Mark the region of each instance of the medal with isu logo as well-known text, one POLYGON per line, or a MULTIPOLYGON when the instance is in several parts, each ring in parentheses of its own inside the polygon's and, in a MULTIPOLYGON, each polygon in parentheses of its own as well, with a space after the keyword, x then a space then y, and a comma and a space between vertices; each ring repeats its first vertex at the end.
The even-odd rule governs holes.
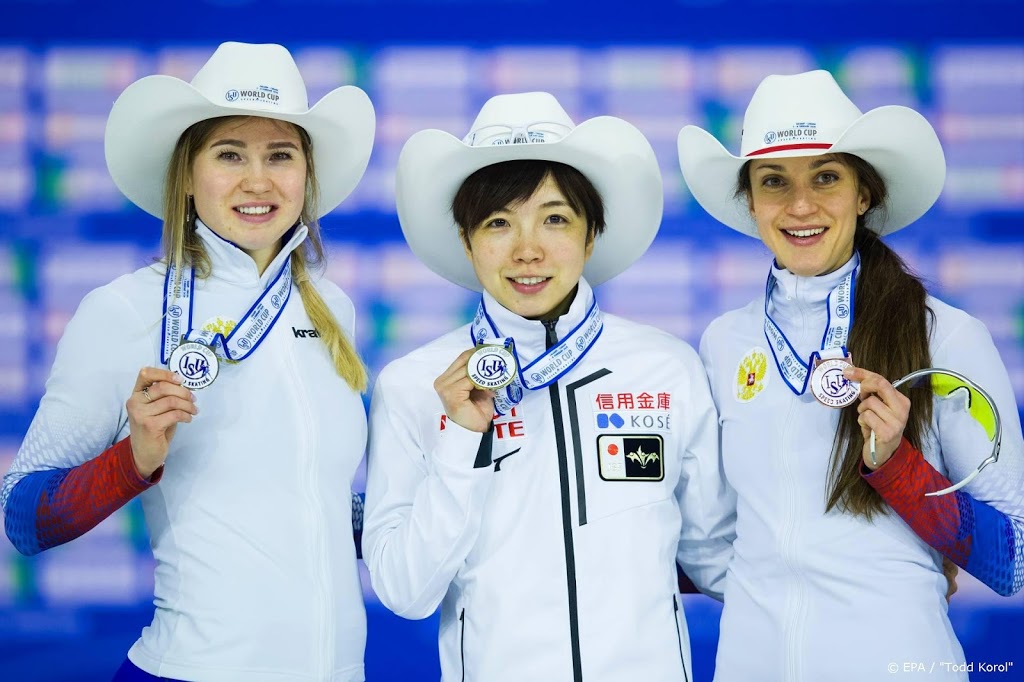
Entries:
POLYGON ((770 315, 770 305, 777 280, 773 270, 769 271, 765 294, 764 331, 771 352, 784 382, 795 395, 803 395, 808 388, 821 404, 834 408, 843 408, 853 403, 861 393, 859 383, 847 380, 843 375, 843 371, 852 365, 852 358, 845 345, 849 338, 855 310, 854 301, 855 284, 860 262, 859 255, 855 252, 853 256, 853 267, 832 290, 827 297, 828 320, 819 349, 811 354, 809 363, 805 363, 792 345, 784 332, 770 315))
POLYGON ((512 383, 516 373, 517 365, 515 356, 511 349, 511 344, 493 343, 481 343, 470 357, 467 366, 467 373, 472 384, 481 390, 498 390, 512 383))
MULTIPOLYGON (((219 374, 221 359, 233 364, 242 361, 255 351, 277 322, 289 300, 292 287, 291 258, 285 257, 277 273, 239 322, 225 335, 213 328, 192 329, 193 300, 195 293, 195 271, 189 264, 179 270, 174 264, 167 264, 164 291, 164 325, 161 341, 161 357, 171 371, 176 372, 182 377, 182 385, 191 390, 202 389, 212 384, 219 374)), ((307 235, 307 228, 300 224, 286 248, 288 253, 307 235)), ((197 226, 208 229, 197 219, 197 226)))
POLYGON ((522 359, 512 337, 504 337, 487 311, 485 298, 481 299, 475 318, 470 326, 471 340, 477 346, 467 365, 468 376, 475 386, 487 390, 494 390, 494 410, 497 415, 505 415, 522 400, 527 390, 537 390, 551 385, 572 369, 589 350, 600 335, 603 325, 603 317, 591 290, 584 280, 580 280, 580 296, 586 296, 590 303, 584 318, 560 340, 533 359, 522 359))
POLYGON ((860 383, 848 380, 843 375, 843 371, 848 367, 852 367, 852 356, 848 355, 844 357, 824 359, 818 357, 814 358, 814 366, 810 379, 810 388, 815 398, 823 405, 834 408, 843 408, 855 402, 860 394, 860 383))
POLYGON ((178 346, 172 352, 168 361, 168 369, 179 374, 182 378, 182 386, 191 390, 202 389, 212 384, 219 374, 219 359, 213 350, 208 346, 198 342, 186 341, 178 346))

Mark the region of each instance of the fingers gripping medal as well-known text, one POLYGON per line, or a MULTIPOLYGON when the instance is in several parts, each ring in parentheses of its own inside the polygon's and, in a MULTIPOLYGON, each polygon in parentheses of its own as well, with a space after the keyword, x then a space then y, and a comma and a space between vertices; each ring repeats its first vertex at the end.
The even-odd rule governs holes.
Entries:
POLYGON ((168 361, 168 369, 179 374, 182 378, 182 386, 191 390, 201 389, 210 386, 217 377, 219 372, 219 359, 213 350, 208 346, 202 343, 187 341, 174 348, 168 361))
POLYGON ((478 388, 485 390, 496 390, 504 387, 513 382, 517 368, 516 357, 511 350, 511 343, 506 344, 498 343, 481 343, 470 357, 467 366, 467 373, 471 382, 478 388))
POLYGON ((860 394, 860 384, 846 379, 843 375, 843 371, 848 367, 852 367, 852 355, 826 359, 815 357, 813 370, 809 381, 811 390, 816 399, 822 404, 829 407, 838 408, 846 407, 856 401, 860 394))

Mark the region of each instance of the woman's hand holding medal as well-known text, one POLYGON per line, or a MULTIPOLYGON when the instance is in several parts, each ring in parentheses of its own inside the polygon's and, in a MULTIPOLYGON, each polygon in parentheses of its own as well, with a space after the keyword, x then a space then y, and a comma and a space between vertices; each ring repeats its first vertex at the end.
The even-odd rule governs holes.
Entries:
POLYGON ((131 396, 126 404, 130 429, 130 442, 136 467, 143 478, 149 479, 158 468, 163 465, 178 423, 191 421, 198 412, 192 393, 181 385, 181 377, 163 368, 147 367, 140 370, 131 396))
POLYGON ((862 453, 862 459, 869 469, 876 470, 888 460, 898 447, 908 420, 911 402, 908 397, 892 386, 890 382, 880 375, 860 368, 850 367, 842 372, 846 379, 860 383, 859 422, 865 442, 862 453), (874 460, 873 462, 870 442, 872 431, 874 432, 874 460))
POLYGON ((471 380, 468 373, 468 364, 471 356, 476 352, 477 348, 471 348, 459 355, 456 359, 434 382, 433 386, 441 400, 448 419, 469 430, 485 433, 489 430, 494 414, 494 391, 479 389, 471 380))

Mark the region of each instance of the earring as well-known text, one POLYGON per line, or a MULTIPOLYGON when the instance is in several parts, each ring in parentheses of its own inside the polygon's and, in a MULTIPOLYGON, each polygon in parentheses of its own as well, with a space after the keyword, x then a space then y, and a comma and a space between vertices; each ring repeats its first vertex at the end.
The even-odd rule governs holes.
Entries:
POLYGON ((194 222, 195 218, 194 211, 194 205, 193 196, 187 193, 186 198, 185 225, 186 230, 194 228, 194 222))

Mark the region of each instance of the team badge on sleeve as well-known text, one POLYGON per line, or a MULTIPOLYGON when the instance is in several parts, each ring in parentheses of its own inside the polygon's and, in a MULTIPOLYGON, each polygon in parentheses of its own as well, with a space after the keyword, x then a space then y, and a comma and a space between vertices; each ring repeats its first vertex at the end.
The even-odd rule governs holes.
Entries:
POLYGON ((660 435, 607 435, 603 434, 598 436, 597 443, 600 477, 607 481, 659 481, 664 479, 663 440, 660 435))
POLYGON ((767 386, 769 375, 768 371, 767 352, 761 348, 755 347, 748 352, 741 360, 737 369, 735 398, 741 403, 750 402, 767 386))

